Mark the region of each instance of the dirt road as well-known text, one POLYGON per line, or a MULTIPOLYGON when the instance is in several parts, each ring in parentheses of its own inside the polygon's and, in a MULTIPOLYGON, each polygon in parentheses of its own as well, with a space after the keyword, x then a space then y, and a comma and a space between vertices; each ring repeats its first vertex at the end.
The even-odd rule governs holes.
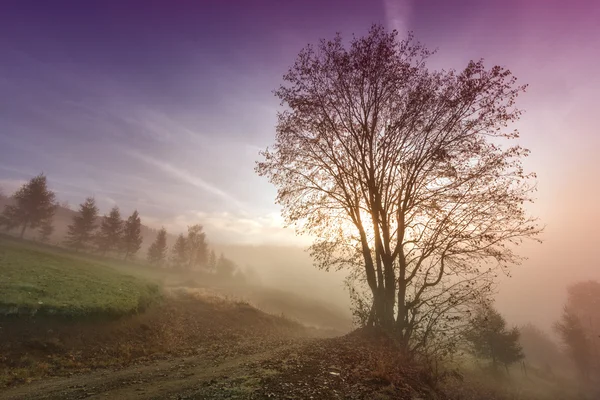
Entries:
POLYGON ((270 373, 260 370, 260 363, 279 354, 288 354, 297 350, 307 340, 296 340, 291 342, 276 344, 257 353, 215 360, 197 356, 156 361, 149 364, 133 366, 118 370, 101 370, 85 374, 77 374, 67 378, 49 378, 9 389, 0 392, 1 399, 115 399, 189 399, 247 398, 258 383, 258 375, 270 373))

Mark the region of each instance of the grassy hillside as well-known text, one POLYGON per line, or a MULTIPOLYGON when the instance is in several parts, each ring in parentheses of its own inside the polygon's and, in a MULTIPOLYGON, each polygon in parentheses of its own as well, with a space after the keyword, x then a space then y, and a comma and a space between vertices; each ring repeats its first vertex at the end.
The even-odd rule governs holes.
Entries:
POLYGON ((146 280, 122 273, 101 263, 88 260, 63 252, 2 236, 0 242, 0 314, 6 315, 17 314, 53 314, 67 316, 109 315, 113 316, 131 313, 142 309, 159 296, 159 290, 157 285, 146 280))

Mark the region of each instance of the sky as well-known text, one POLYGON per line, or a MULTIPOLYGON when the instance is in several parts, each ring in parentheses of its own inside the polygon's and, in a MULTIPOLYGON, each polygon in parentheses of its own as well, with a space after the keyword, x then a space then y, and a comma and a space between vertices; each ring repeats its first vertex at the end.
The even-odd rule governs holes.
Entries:
MULTIPOLYGON (((563 300, 564 284, 581 279, 600 278, 597 250, 600 245, 598 199, 600 192, 600 134, 598 127, 600 80, 597 75, 600 54, 600 1, 447 1, 443 0, 167 1, 3 1, 0 12, 0 185, 7 195, 32 176, 44 171, 58 197, 74 206, 93 194, 104 213, 116 203, 125 214, 138 208, 146 224, 178 233, 191 223, 202 222, 212 240, 231 243, 305 245, 308 241, 283 228, 272 185, 252 171, 259 151, 274 142, 277 101, 272 93, 301 47, 337 33, 363 35, 374 22, 402 32, 413 31, 417 39, 438 52, 428 63, 431 68, 462 68, 469 60, 484 58, 487 65, 506 65, 529 89, 517 104, 526 111, 517 127, 522 133, 521 143, 533 152, 524 165, 538 174, 537 202, 529 208, 546 226, 543 245, 528 244, 523 251, 530 259, 513 271, 513 278, 501 283, 498 301, 519 323, 531 318, 531 311, 546 306, 556 309, 563 300)), ((550 326, 554 313, 541 315, 542 325, 550 326)))

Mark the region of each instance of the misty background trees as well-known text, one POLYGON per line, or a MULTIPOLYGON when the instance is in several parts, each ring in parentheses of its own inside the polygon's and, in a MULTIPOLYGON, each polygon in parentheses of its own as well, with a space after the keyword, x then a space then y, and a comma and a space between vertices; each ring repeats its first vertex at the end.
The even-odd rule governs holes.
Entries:
POLYGON ((110 251, 115 251, 119 249, 122 227, 123 227, 123 223, 118 206, 114 206, 110 211, 108 215, 105 215, 102 219, 99 232, 96 235, 95 240, 99 251, 104 255, 110 251))
POLYGON ((65 243, 77 251, 84 249, 90 246, 94 238, 94 232, 97 226, 96 223, 99 211, 97 206, 93 197, 88 197, 79 207, 78 215, 74 216, 72 224, 68 226, 67 238, 66 238, 65 243))
POLYGON ((567 299, 561 318, 556 322, 555 327, 568 355, 576 367, 582 379, 587 382, 592 381, 600 382, 600 283, 593 281, 575 283, 569 287, 567 299))
POLYGON ((186 247, 187 253, 186 257, 188 265, 188 270, 198 266, 204 268, 206 268, 208 260, 208 245, 206 241, 206 235, 203 231, 203 227, 199 224, 188 226, 188 234, 186 240, 186 247))
POLYGON ((166 259, 167 255, 167 231, 163 226, 159 231, 155 240, 148 249, 148 253, 147 258, 149 263, 153 265, 162 266, 166 259))
POLYGON ((508 366, 524 358, 523 350, 519 342, 520 334, 519 329, 516 327, 509 329, 503 316, 495 309, 490 305, 484 305, 479 308, 475 316, 470 323, 470 329, 466 332, 465 337, 470 347, 471 352, 478 358, 492 360, 492 367, 496 370, 499 364, 503 365, 508 372, 508 366))
POLYGON ((124 224, 121 245, 121 250, 124 254, 124 259, 126 260, 137 253, 141 247, 142 242, 141 229, 141 220, 136 209, 131 216, 126 220, 124 224))
POLYGON ((373 26, 365 37, 351 39, 347 47, 340 36, 303 49, 285 76, 283 85, 275 92, 285 109, 278 113, 275 144, 262 153, 263 160, 257 163, 257 173, 268 178, 277 188, 277 201, 287 222, 316 238, 310 250, 317 266, 324 269, 342 268, 351 270, 352 285, 365 288, 369 298, 368 322, 394 332, 411 354, 451 329, 481 298, 489 294, 494 275, 521 261, 513 247, 523 240, 534 238, 540 231, 535 219, 527 215, 524 204, 532 200, 535 176, 524 171, 522 161, 529 151, 516 145, 504 147, 500 144, 519 137, 519 133, 506 127, 519 118, 521 112, 515 106, 516 99, 525 89, 507 69, 497 66, 486 68, 482 61, 471 62, 461 71, 430 71, 425 63, 431 52, 412 39, 399 40, 397 32, 386 32, 382 26, 373 26))
POLYGON ((180 269, 188 265, 188 259, 187 242, 185 237, 183 234, 179 234, 172 248, 171 253, 171 262, 175 267, 180 269))
POLYGON ((57 206, 55 193, 47 188, 47 178, 43 173, 33 178, 14 193, 12 197, 15 203, 10 205, 5 206, 0 223, 8 229, 19 228, 20 232, 19 236, 22 238, 28 228, 33 229, 43 227, 43 233, 42 237, 47 237, 51 232, 51 221, 57 206))
MULTIPOLYGON (((99 210, 93 197, 87 197, 79 206, 76 212, 71 212, 66 201, 59 205, 53 192, 48 188, 46 175, 40 174, 19 188, 9 199, 0 216, 0 229, 10 232, 17 230, 18 236, 23 238, 28 229, 37 229, 36 240, 45 243, 64 246, 77 252, 84 251, 110 257, 118 257, 131 262, 140 262, 138 255, 143 243, 142 220, 136 209, 126 220, 122 219, 120 209, 116 205, 104 216, 99 216, 99 210), (53 218, 55 211, 61 208, 71 216, 63 238, 51 243, 52 237, 56 236, 53 218)), ((202 224, 188 225, 187 235, 180 234, 170 250, 168 245, 169 235, 164 227, 157 231, 153 241, 147 249, 145 260, 148 265, 164 268, 173 268, 185 271, 204 271, 216 274, 222 278, 231 278, 240 271, 238 266, 223 255, 217 260, 214 249, 210 248, 202 224)))

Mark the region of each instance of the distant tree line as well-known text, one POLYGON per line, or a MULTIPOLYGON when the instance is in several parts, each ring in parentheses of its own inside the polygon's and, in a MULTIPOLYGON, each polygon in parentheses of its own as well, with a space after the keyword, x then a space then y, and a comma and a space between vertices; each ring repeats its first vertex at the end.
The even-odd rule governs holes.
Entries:
MULTIPOLYGON (((62 244, 77 252, 81 251, 94 252, 104 255, 117 255, 128 261, 134 259, 143 245, 141 217, 136 209, 125 221, 121 216, 120 209, 116 205, 105 216, 99 216, 99 210, 93 197, 88 197, 81 203, 68 228, 62 244)), ((232 276, 239 267, 222 254, 217 259, 214 250, 209 249, 206 235, 201 224, 188 226, 187 235, 180 234, 169 252, 167 241, 167 231, 163 226, 148 249, 146 259, 150 265, 158 267, 170 267, 182 270, 203 269, 224 276, 232 276)), ((13 203, 6 205, 0 217, 0 227, 9 230, 19 229, 19 237, 23 238, 27 229, 37 229, 39 241, 47 242, 54 231, 53 218, 56 210, 59 206, 54 192, 48 188, 46 175, 40 174, 19 188, 12 196, 13 203)))
POLYGON ((566 353, 574 365, 582 381, 599 385, 600 379, 600 283, 596 281, 578 282, 568 288, 567 300, 560 318, 554 327, 562 342, 566 353))

